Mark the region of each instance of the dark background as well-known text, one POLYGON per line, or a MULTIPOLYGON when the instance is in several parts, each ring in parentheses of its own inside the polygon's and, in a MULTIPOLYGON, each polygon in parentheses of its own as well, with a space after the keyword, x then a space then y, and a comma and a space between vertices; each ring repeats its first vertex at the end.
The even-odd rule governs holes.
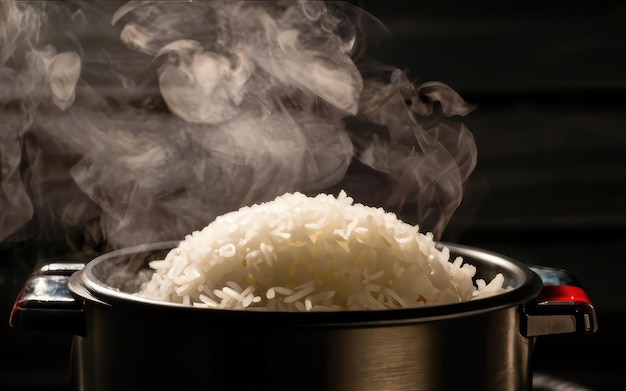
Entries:
MULTIPOLYGON (((407 70, 416 82, 441 81, 456 89, 466 100, 479 106, 463 120, 477 139, 479 157, 462 204, 445 233, 445 240, 476 246, 501 253, 525 263, 564 268, 576 275, 588 291, 598 313, 599 331, 591 336, 552 336, 539 339, 533 355, 536 370, 593 390, 626 390, 626 340, 621 329, 626 317, 626 295, 622 289, 626 268, 622 254, 626 228, 626 5, 621 1, 597 1, 575 5, 566 1, 482 2, 436 1, 352 1, 376 16, 388 28, 394 37, 377 48, 380 59, 407 70)), ((21 333, 8 327, 8 314, 18 291, 30 270, 22 263, 7 260, 34 256, 28 246, 0 250, 0 312, 6 319, 0 327, 0 389, 62 389, 66 388, 70 337, 47 334, 21 333)))

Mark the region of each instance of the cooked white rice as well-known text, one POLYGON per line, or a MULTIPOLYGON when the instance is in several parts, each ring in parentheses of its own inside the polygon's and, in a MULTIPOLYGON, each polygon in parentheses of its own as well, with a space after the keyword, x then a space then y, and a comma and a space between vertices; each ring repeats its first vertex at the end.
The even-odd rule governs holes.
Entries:
POLYGON ((286 311, 349 310, 402 308, 455 303, 504 292, 502 274, 497 275, 489 284, 482 280, 472 281, 477 268, 458 258, 451 260, 448 248, 437 249, 432 234, 419 232, 418 227, 400 221, 395 214, 356 203, 342 191, 336 199, 333 195, 321 194, 313 198, 299 193, 287 193, 269 202, 254 205, 220 216, 203 229, 186 236, 164 259, 150 262, 154 274, 137 295, 158 300, 210 308, 237 309, 249 308, 286 311))

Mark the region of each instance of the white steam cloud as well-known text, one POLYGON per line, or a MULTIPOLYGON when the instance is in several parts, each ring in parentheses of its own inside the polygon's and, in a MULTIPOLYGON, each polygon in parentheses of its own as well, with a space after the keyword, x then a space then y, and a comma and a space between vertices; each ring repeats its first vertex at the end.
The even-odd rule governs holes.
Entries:
POLYGON ((26 240, 52 240, 60 236, 76 249, 125 246, 145 242, 179 239, 224 213, 250 203, 266 201, 289 190, 313 194, 344 189, 358 201, 400 212, 406 205, 415 210, 414 222, 439 236, 460 203, 465 182, 476 164, 476 149, 470 130, 451 117, 467 115, 474 109, 446 84, 434 82, 414 86, 407 73, 390 65, 376 63, 367 49, 368 38, 386 34, 383 26, 372 16, 346 2, 258 1, 151 2, 73 1, 24 2, 0 1, 0 195, 0 244, 26 240))

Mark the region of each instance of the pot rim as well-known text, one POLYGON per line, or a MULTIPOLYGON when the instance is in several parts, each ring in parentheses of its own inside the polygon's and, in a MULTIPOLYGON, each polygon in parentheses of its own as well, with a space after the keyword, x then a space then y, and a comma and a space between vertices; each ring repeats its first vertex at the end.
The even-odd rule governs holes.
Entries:
POLYGON ((513 259, 498 253, 465 245, 442 242, 438 243, 449 248, 452 258, 460 255, 465 262, 475 265, 479 263, 492 265, 499 271, 505 271, 505 278, 512 278, 517 283, 512 290, 496 295, 458 303, 410 308, 376 310, 320 311, 304 312, 270 311, 263 309, 228 309, 200 308, 182 304, 166 302, 134 295, 109 286, 95 276, 94 269, 97 265, 117 257, 148 251, 165 250, 176 247, 180 241, 169 241, 144 244, 124 248, 105 253, 88 262, 82 270, 73 274, 68 284, 69 291, 78 298, 93 303, 133 311, 152 311, 165 312, 178 316, 190 316, 213 317, 220 321, 240 321, 278 324, 323 325, 350 325, 363 324, 370 325, 415 323, 476 315, 512 307, 527 303, 538 296, 543 287, 542 279, 527 266, 513 259))

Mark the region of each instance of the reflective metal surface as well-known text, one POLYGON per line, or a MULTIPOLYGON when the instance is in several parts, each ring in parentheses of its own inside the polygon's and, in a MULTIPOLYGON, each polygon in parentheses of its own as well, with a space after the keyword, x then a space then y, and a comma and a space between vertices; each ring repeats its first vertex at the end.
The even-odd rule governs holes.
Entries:
POLYGON ((234 389, 378 391, 387 390, 460 390, 471 385, 472 389, 489 390, 529 390, 531 383, 529 365, 532 340, 522 337, 518 330, 518 308, 514 307, 462 318, 387 327, 315 327, 203 321, 190 312, 186 313, 150 310, 134 313, 96 304, 88 304, 86 337, 76 337, 75 346, 79 389, 91 390, 148 389, 195 389, 230 390, 234 389), (163 367, 168 373, 176 376, 163 376, 163 367))
POLYGON ((525 267, 500 255, 477 249, 451 245, 452 253, 477 266, 481 279, 501 271, 514 290, 503 295, 459 304, 402 310, 311 313, 282 313, 259 311, 207 310, 142 300, 109 285, 110 275, 130 263, 146 263, 155 250, 172 248, 172 242, 126 249, 107 254, 92 261, 71 279, 70 290, 84 300, 85 332, 73 341, 75 388, 81 390, 151 389, 231 389, 379 391, 384 390, 457 390, 471 385, 482 390, 527 390, 531 388, 530 362, 533 340, 520 334, 521 305, 537 295, 542 285, 538 277, 525 267), (155 369, 164 366, 177 377, 153 376, 155 369))
POLYGON ((132 277, 143 271, 149 262, 175 246, 175 241, 138 246, 111 252, 94 259, 68 277, 72 267, 43 267, 58 271, 59 276, 35 274, 24 289, 30 299, 19 298, 14 311, 15 325, 28 330, 34 316, 27 312, 32 301, 43 321, 36 324, 57 324, 50 330, 74 334, 71 371, 74 390, 165 389, 196 389, 229 390, 233 389, 378 391, 383 390, 458 390, 470 386, 479 390, 517 391, 530 390, 532 383, 530 366, 534 342, 531 332, 578 332, 580 322, 574 313, 572 331, 555 321, 576 310, 576 306, 556 302, 544 294, 541 279, 527 267, 501 255, 471 247, 447 244, 453 257, 459 256, 477 268, 477 278, 489 279, 502 272, 509 292, 456 304, 392 310, 306 312, 277 312, 258 310, 227 310, 203 309, 139 298, 133 295, 132 277), (64 290, 52 288, 59 278, 65 282, 65 289, 57 306, 47 293, 64 290), (177 376, 159 376, 159 367, 177 376), (49 281, 51 289, 34 289, 49 281), (71 304, 74 311, 58 313, 71 304), (43 300, 33 299, 37 292, 42 294, 43 300), (550 313, 553 306, 564 313, 550 313), (533 303, 536 297, 542 297, 542 303, 533 303))

